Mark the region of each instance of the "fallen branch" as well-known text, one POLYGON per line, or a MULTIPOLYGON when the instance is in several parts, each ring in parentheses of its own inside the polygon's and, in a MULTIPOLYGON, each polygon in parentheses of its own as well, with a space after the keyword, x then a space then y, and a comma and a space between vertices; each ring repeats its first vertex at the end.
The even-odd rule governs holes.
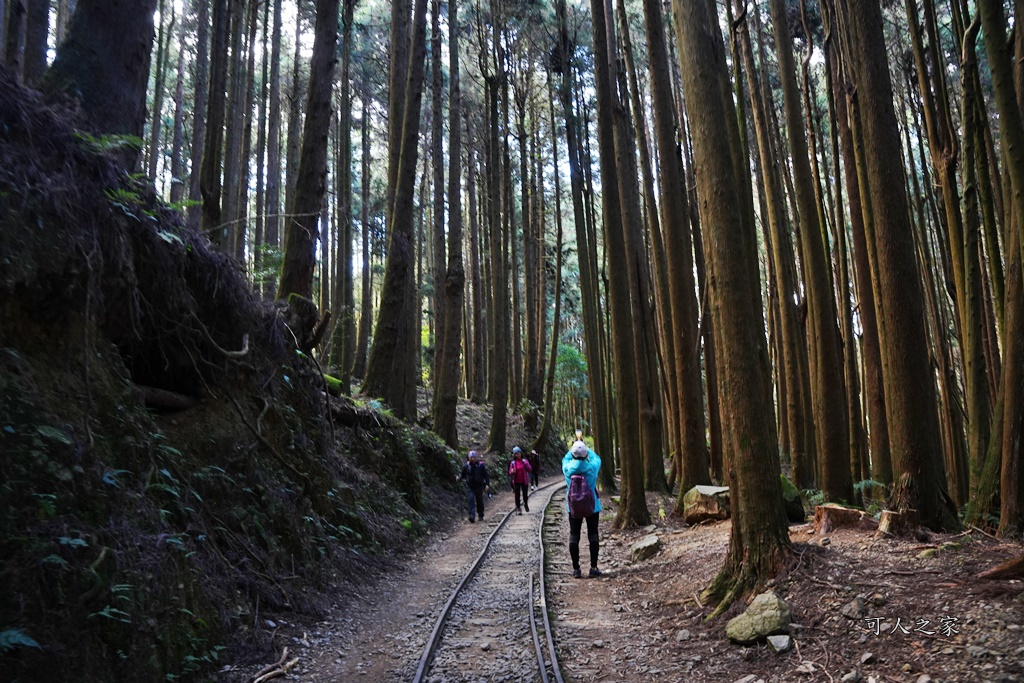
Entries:
POLYGON ((261 676, 253 681, 253 683, 262 683, 273 678, 284 675, 286 673, 298 663, 299 659, 300 658, 296 657, 291 660, 282 666, 261 676))
POLYGON ((970 530, 976 531, 992 539, 992 540, 999 541, 997 537, 990 533, 976 526, 970 525, 970 530))
POLYGON ((265 674, 278 668, 286 661, 288 653, 288 648, 286 645, 278 661, 272 664, 267 665, 256 673, 253 677, 254 681, 258 679, 265 674))

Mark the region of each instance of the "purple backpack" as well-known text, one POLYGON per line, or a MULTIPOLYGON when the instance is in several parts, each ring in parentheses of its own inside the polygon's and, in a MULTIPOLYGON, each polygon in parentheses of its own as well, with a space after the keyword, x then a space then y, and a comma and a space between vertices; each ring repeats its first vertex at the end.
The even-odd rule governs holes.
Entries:
POLYGON ((593 514, 595 506, 595 501, 593 493, 584 476, 580 474, 573 474, 570 479, 567 496, 570 517, 577 519, 583 519, 593 514))

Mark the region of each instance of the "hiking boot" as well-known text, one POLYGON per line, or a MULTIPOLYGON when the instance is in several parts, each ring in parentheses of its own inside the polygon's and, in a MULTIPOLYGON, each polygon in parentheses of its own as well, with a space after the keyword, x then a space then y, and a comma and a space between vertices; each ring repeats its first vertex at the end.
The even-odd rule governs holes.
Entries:
POLYGON ((589 571, 588 576, 591 578, 599 577, 603 575, 602 571, 595 567, 591 567, 589 571))
POLYGON ((530 511, 529 507, 524 505, 524 508, 526 512, 528 512, 530 511))
POLYGON ((578 579, 582 577, 582 573, 580 568, 575 568, 572 573, 573 578, 577 578, 578 579))
POLYGON ((468 519, 470 523, 474 523, 475 522, 475 518, 473 517, 469 517, 468 519))
POLYGON ((520 508, 518 506, 516 509, 516 514, 521 516, 522 513, 520 508))

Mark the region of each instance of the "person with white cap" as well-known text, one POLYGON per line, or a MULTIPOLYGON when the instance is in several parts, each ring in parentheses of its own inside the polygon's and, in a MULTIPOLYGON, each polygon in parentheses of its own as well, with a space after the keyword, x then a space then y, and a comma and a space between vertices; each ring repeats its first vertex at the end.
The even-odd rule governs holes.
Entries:
POLYGON ((600 499, 597 493, 597 479, 601 464, 601 458, 582 441, 582 433, 577 431, 578 440, 574 442, 563 458, 562 467, 567 486, 567 503, 570 525, 569 548, 574 578, 581 578, 580 555, 579 545, 583 522, 586 521, 590 554, 590 567, 588 576, 593 578, 603 575, 597 567, 599 548, 598 524, 602 508, 600 499))

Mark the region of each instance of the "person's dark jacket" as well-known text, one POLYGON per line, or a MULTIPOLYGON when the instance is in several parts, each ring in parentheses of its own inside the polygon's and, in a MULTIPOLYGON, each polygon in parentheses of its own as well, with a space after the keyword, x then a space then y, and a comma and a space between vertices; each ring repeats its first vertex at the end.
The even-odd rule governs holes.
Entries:
POLYGON ((475 464, 467 462, 464 466, 460 475, 460 479, 466 482, 469 488, 475 490, 480 490, 489 485, 489 475, 486 466, 481 461, 475 464))

